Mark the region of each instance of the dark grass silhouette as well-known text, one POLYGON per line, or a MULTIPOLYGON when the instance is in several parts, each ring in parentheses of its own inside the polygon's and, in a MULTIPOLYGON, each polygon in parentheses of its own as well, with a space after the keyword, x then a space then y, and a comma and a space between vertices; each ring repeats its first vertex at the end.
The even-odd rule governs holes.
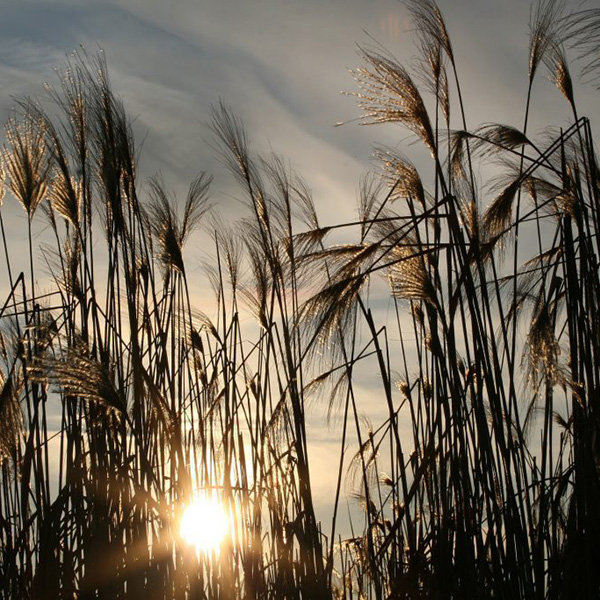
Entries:
POLYGON ((0 310, 0 587, 3 598, 588 598, 600 594, 600 452, 599 373, 598 172, 589 120, 578 115, 564 46, 577 43, 592 77, 597 69, 598 11, 567 14, 555 0, 538 3, 532 14, 528 89, 522 130, 493 123, 469 130, 450 37, 435 2, 407 1, 416 27, 420 62, 418 79, 383 49, 362 49, 363 66, 354 71, 365 124, 396 123, 408 128, 429 149, 434 177, 427 181, 398 149, 376 148, 382 175, 363 180, 358 221, 321 228, 308 188, 281 158, 254 156, 240 121, 223 104, 212 111, 211 126, 223 156, 244 191, 249 216, 231 229, 209 214, 210 177, 200 174, 180 207, 159 177, 140 198, 134 139, 123 104, 112 92, 103 57, 74 56, 51 95, 52 113, 35 101, 22 99, 18 115, 7 124, 3 171, 10 202, 16 199, 28 213, 29 273, 15 273, 4 241, 10 292, 0 310), (341 416, 335 507, 331 523, 320 524, 313 505, 306 414, 308 396, 324 401, 341 416), (177 519, 198 488, 216 492, 233 522, 220 554, 193 553, 180 538, 177 519), (532 84, 541 71, 549 74, 571 107, 573 124, 541 141, 530 140, 526 126, 533 109, 532 84), (214 242, 216 257, 207 277, 215 292, 215 306, 196 308, 190 298, 183 245, 200 225, 214 242), (378 399, 388 412, 385 421, 371 425, 360 416, 360 375, 366 367, 379 374, 378 399), (387 278, 395 318, 383 322, 369 302, 369 282, 376 274, 387 278), (337 526, 346 486, 362 508, 349 537, 342 537, 337 526), (31 224, 42 212, 55 240, 38 253, 33 249, 31 224), (329 246, 327 235, 336 228, 357 234, 355 243, 329 246), (482 189, 474 173, 496 164, 495 180, 482 189), (52 275, 42 294, 35 286, 45 268, 52 275), (61 421, 55 433, 48 415, 58 413, 61 421), (253 313, 258 327, 239 317, 253 313))

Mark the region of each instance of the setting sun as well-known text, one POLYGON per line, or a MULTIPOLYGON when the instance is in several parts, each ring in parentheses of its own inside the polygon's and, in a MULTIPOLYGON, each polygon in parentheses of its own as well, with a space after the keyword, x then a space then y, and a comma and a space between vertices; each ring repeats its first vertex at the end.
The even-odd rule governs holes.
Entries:
POLYGON ((180 531, 182 539, 189 544, 195 547, 197 552, 219 552, 222 541, 227 534, 229 527, 229 521, 225 511, 217 499, 202 495, 197 497, 187 506, 182 515, 180 525, 180 531))

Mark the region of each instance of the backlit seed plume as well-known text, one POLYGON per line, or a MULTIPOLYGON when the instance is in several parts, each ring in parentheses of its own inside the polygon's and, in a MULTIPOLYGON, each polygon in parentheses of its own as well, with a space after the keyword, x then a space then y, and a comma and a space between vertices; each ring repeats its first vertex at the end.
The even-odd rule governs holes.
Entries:
POLYGON ((361 124, 374 124, 390 122, 396 122, 403 125, 421 138, 432 154, 436 154, 435 140, 429 117, 419 90, 407 70, 392 58, 361 48, 361 55, 368 64, 367 68, 359 68, 352 71, 362 91, 353 94, 359 99, 359 106, 365 113, 361 124))
POLYGON ((412 244, 408 246, 394 246, 389 257, 394 261, 388 269, 388 280, 392 294, 397 298, 411 300, 422 300, 436 306, 435 289, 431 281, 423 255, 419 253, 416 247, 412 244))
POLYGON ((554 312, 556 304, 545 301, 538 301, 535 307, 525 347, 525 354, 529 375, 535 385, 542 374, 550 381, 556 382, 559 370, 558 359, 560 352, 560 348, 554 332, 554 323, 555 319, 554 312))
POLYGON ((534 78, 537 70, 540 64, 544 59, 547 52, 557 42, 563 9, 563 2, 560 0, 539 0, 533 9, 530 27, 529 77, 530 83, 534 78))
POLYGON ((522 148, 533 145, 523 132, 516 128, 508 125, 492 123, 482 125, 473 131, 458 130, 450 132, 450 152, 449 161, 454 178, 465 179, 468 172, 469 154, 472 160, 475 156, 480 159, 491 157, 501 160, 509 153, 516 154, 522 148))
POLYGON ((423 57, 421 63, 423 65, 422 74, 426 85, 429 91, 436 99, 446 122, 449 126, 450 120, 450 93, 447 73, 442 55, 439 46, 435 46, 428 44, 423 47, 423 57))
POLYGON ((81 196, 80 184, 74 177, 69 177, 62 171, 57 171, 53 179, 53 183, 48 196, 52 206, 61 216, 72 224, 77 227, 80 221, 81 204, 80 200, 81 196))
POLYGON ((88 347, 82 340, 78 343, 67 350, 62 356, 54 357, 48 354, 39 359, 29 370, 29 375, 37 382, 55 386, 64 394, 84 399, 104 406, 118 415, 127 412, 126 399, 116 383, 114 374, 111 366, 91 356, 88 347))
POLYGON ((558 89, 565 97, 571 106, 575 107, 574 93, 572 80, 564 49, 561 45, 554 43, 544 57, 544 61, 550 73, 550 78, 556 85, 558 89))
POLYGON ((484 153, 500 152, 504 150, 514 150, 523 146, 532 144, 527 136, 517 128, 508 125, 491 123, 482 126, 475 130, 473 134, 473 148, 484 153))
POLYGON ((184 272, 183 253, 183 247, 189 235, 199 224, 200 219, 207 209, 207 196, 211 178, 202 173, 190 186, 184 209, 183 215, 180 219, 177 213, 174 199, 169 196, 161 179, 155 178, 150 181, 150 190, 149 221, 156 240, 160 258, 166 267, 175 269, 182 273, 184 272))
POLYGON ((396 150, 380 146, 375 148, 374 154, 381 161, 383 170, 389 186, 393 188, 392 199, 403 198, 411 198, 417 201, 424 209, 426 205, 426 196, 419 173, 416 168, 409 160, 396 150))
POLYGON ((520 184, 520 179, 514 179, 508 183, 505 187, 503 187, 484 213, 482 226, 492 237, 503 235, 509 229, 512 224, 513 203, 516 197, 520 184))
POLYGON ((448 79, 445 66, 446 57, 454 65, 454 56, 451 42, 442 13, 436 3, 432 0, 406 0, 405 3, 410 11, 421 48, 422 59, 421 57, 422 70, 427 86, 437 99, 445 119, 449 124, 450 116, 450 96, 448 86, 448 79))
POLYGON ((454 59, 453 51, 451 42, 442 13, 436 3, 432 0, 405 0, 405 3, 409 10, 418 35, 428 46, 441 47, 446 54, 449 60, 453 63, 454 59))
POLYGON ((4 148, 3 155, 4 168, 8 179, 8 185, 10 190, 25 209, 30 220, 32 218, 37 208, 46 195, 48 183, 47 179, 50 165, 45 142, 45 129, 43 124, 40 120, 27 117, 18 122, 11 118, 6 125, 5 132, 8 145, 4 148))

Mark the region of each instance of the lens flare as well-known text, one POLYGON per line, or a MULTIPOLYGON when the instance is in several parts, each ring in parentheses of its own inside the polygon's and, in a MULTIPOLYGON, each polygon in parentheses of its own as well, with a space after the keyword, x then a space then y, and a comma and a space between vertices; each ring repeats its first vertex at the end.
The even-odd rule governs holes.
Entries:
POLYGON ((180 523, 180 535, 185 542, 194 547, 198 553, 219 552, 221 545, 229 530, 229 520, 223 507, 216 498, 202 495, 197 497, 184 509, 180 523))

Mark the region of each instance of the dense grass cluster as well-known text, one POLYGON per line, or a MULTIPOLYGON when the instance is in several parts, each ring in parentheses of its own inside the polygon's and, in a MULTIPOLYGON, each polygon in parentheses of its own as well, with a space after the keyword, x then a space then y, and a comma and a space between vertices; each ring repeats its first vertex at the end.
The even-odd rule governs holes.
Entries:
POLYGON ((281 158, 254 155, 239 120, 223 105, 212 110, 211 127, 226 162, 242 188, 249 211, 241 223, 226 227, 209 209, 210 177, 201 173, 179 204, 157 177, 140 194, 134 140, 124 105, 112 92, 103 58, 73 57, 45 103, 24 99, 8 126, 2 160, 7 199, 23 205, 29 226, 29 269, 16 273, 1 225, 10 293, 0 308, 0 596, 7 599, 138 598, 591 598, 600 595, 600 312, 599 179, 589 120, 578 115, 564 45, 582 38, 588 73, 594 73, 600 16, 595 10, 565 16, 558 1, 540 2, 532 13, 528 91, 522 130, 496 123, 468 129, 451 41, 434 0, 408 0, 419 43, 419 80, 383 50, 363 49, 363 66, 354 71, 365 124, 396 123, 408 128, 426 147, 432 164, 416 167, 396 148, 376 148, 382 172, 363 181, 358 220, 321 228, 309 189, 281 158), (306 427, 308 398, 329 404, 342 435, 332 521, 322 525, 314 508, 306 427), (218 497, 231 517, 231 530, 219 553, 195 553, 183 541, 177 524, 183 509, 200 489, 218 497), (550 75, 572 110, 572 124, 535 142, 527 133, 533 82, 542 70, 550 75), (214 305, 196 307, 190 293, 183 245, 199 226, 214 246, 216 259, 206 274, 216 298, 214 305), (380 385, 374 395, 388 413, 383 422, 371 425, 360 416, 360 376, 367 370, 378 373, 380 385), (369 303, 369 284, 378 274, 389 281, 389 310, 386 318, 369 303), (349 532, 339 531, 339 513, 348 491, 360 508, 349 532), (52 234, 41 253, 33 248, 32 226, 43 218, 52 234), (329 245, 333 230, 356 238, 352 243, 329 245), (492 173, 493 181, 480 185, 480 173, 492 173))

